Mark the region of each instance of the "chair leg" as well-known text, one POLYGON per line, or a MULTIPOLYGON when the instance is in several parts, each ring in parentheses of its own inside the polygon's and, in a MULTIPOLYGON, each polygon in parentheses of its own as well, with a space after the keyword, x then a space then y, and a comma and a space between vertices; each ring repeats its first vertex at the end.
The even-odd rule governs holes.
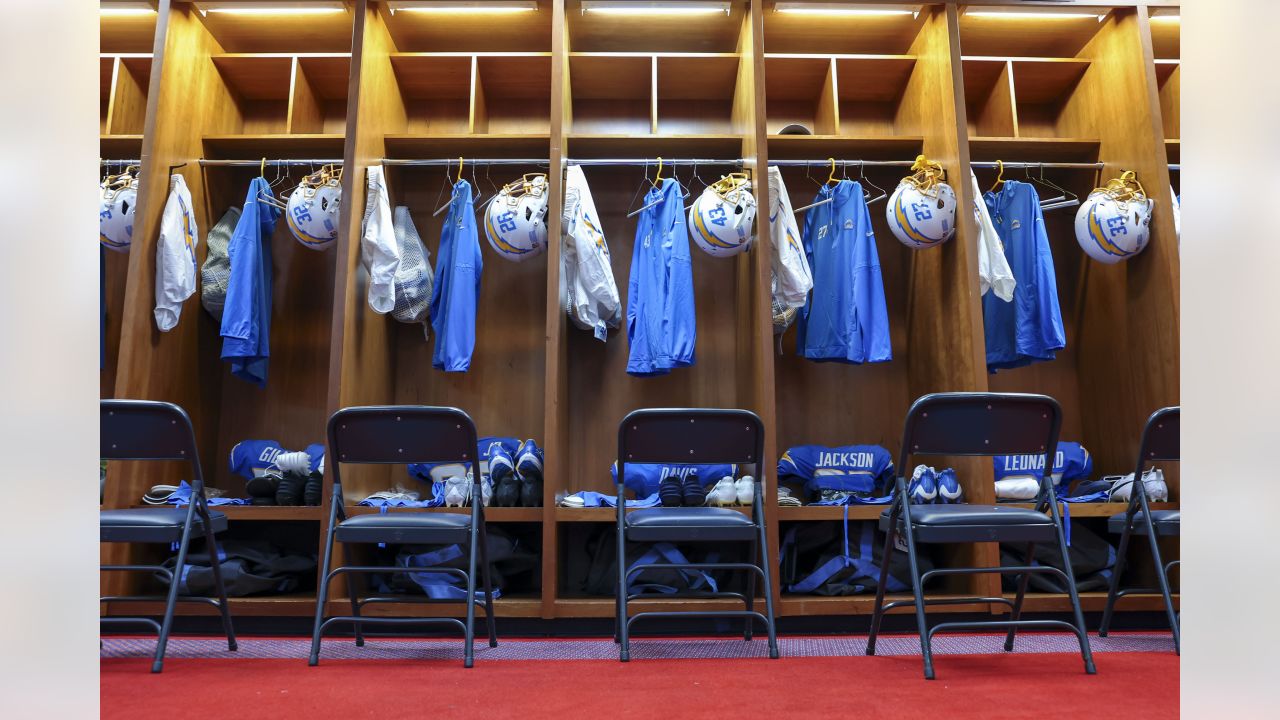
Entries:
POLYGON ((1108 595, 1098 633, 1100 637, 1107 637, 1115 605, 1118 599, 1118 593, 1126 559, 1131 534, 1127 523, 1122 532, 1116 562, 1110 582, 1108 595))
POLYGON ((188 552, 190 539, 190 521, 184 527, 175 566, 166 600, 166 604, 152 666, 152 673, 158 673, 162 671, 165 653, 172 626, 180 584, 188 552))
POLYGON ((884 614, 882 609, 889 575, 889 560, 892 551, 896 533, 897 519, 896 513, 891 513, 889 529, 886 534, 879 580, 877 585, 876 596, 871 624, 865 654, 871 656, 875 655, 876 641, 882 619, 884 614))
POLYGON ((620 657, 620 662, 629 662, 629 630, 627 624, 628 615, 626 578, 627 570, 626 561, 625 534, 619 530, 617 545, 617 570, 618 574, 617 599, 617 630, 619 635, 620 657))
POLYGON ((1156 534, 1148 512, 1143 514, 1147 527, 1149 543, 1169 622, 1175 645, 1175 654, 1180 655, 1180 635, 1179 620, 1173 606, 1168 579, 1158 546, 1158 538, 1156 534))
MULTIPOLYGON (((215 561, 212 565, 213 576, 216 590, 219 600, 219 607, 223 628, 227 638, 229 651, 236 651, 238 647, 229 610, 229 605, 220 569, 220 563, 215 561)), ((208 517, 204 518, 206 544, 209 549, 210 557, 216 560, 221 555, 216 541, 216 537, 211 528, 211 521, 208 517)))
MULTIPOLYGON (((1018 577, 1018 589, 1010 616, 1011 622, 1018 622, 1024 598, 1029 585, 1030 573, 1021 573, 1018 577)), ((1017 627, 1010 625, 1004 646, 1006 651, 1012 651, 1017 627)), ((1026 562, 1031 564, 1036 543, 1028 543, 1025 554, 1026 562)))
MULTIPOLYGON (((358 573, 347 573, 348 592, 352 614, 355 617, 360 617, 360 604, 359 602, 360 590, 364 588, 364 579, 362 575, 358 573)), ((366 644, 362 629, 362 623, 358 622, 353 622, 353 627, 356 647, 362 647, 366 644)))
MULTIPOLYGON (((466 607, 466 615, 464 631, 464 668, 472 668, 474 664, 474 631, 478 538, 479 526, 475 518, 478 516, 474 514, 470 532, 470 543, 468 563, 466 607)), ((474 490, 479 490, 478 485, 474 490)))
MULTIPOLYGON (((918 628, 921 644, 921 648, 925 679, 932 680, 935 676, 931 648, 931 642, 928 635, 923 592, 918 565, 916 547, 913 532, 908 521, 903 529, 907 541, 909 565, 911 574, 918 628)), ((883 559, 883 565, 887 569, 889 556, 886 554, 883 559)))
POLYGON ((778 650, 778 620, 773 614, 773 565, 769 558, 769 542, 764 530, 764 510, 759 507, 760 498, 765 497, 756 483, 755 494, 759 515, 755 517, 760 529, 759 543, 760 557, 760 572, 764 577, 764 618, 768 620, 768 625, 765 629, 769 636, 769 659, 776 660, 782 655, 778 650))
POLYGON ((480 543, 479 547, 482 577, 485 595, 485 604, 486 622, 489 639, 489 644, 491 648, 497 647, 496 623, 493 600, 493 592, 490 566, 487 551, 487 532, 482 515, 480 525, 480 543))
POLYGON ((313 630, 312 643, 308 663, 310 667, 318 664, 321 640, 321 630, 324 617, 324 609, 329 587, 329 577, 334 541, 334 535, 335 517, 331 514, 328 532, 326 534, 326 543, 319 578, 319 587, 317 591, 317 600, 313 630))
POLYGON ((1055 532, 1061 560, 1064 572, 1067 577, 1067 588, 1073 612, 1074 622, 1077 632, 1080 645, 1081 654, 1087 674, 1096 674, 1096 668, 1093 660, 1086 627, 1067 546, 1060 519, 1057 514, 1057 505, 1050 492, 1051 504, 1051 512, 1055 520, 1055 532))
MULTIPOLYGON (((756 573, 750 571, 747 575, 747 581, 745 609, 749 612, 753 611, 754 607, 754 596, 756 588, 756 573)), ((744 629, 743 633, 744 641, 751 641, 753 637, 753 622, 752 618, 748 617, 744 619, 744 629)), ((758 541, 752 541, 752 564, 759 565, 759 550, 760 546, 758 541)))

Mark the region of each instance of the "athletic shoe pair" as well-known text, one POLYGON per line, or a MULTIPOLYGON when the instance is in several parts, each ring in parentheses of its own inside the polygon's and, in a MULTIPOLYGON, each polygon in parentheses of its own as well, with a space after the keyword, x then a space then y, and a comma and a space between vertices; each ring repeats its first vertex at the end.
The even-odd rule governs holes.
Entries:
POLYGON ((751 505, 754 499, 754 479, 750 476, 745 476, 736 480, 731 476, 725 476, 717 483, 707 495, 706 504, 714 506, 751 505))
POLYGON ((659 483, 659 498, 662 506, 666 507, 693 506, 703 506, 707 500, 706 491, 696 473, 691 473, 682 480, 675 476, 668 476, 659 483))
MULTIPOLYGON (((469 474, 447 477, 445 481, 444 503, 446 507, 463 507, 470 503, 472 496, 473 477, 469 474)), ((486 477, 481 480, 481 505, 486 507, 490 505, 493 492, 493 485, 491 480, 486 477)))
POLYGON ((502 507, 540 507, 542 498, 543 462, 543 450, 530 438, 522 443, 513 459, 510 453, 498 442, 492 442, 486 452, 490 478, 493 484, 493 504, 502 507))
POLYGON ((964 494, 953 469, 948 467, 939 472, 932 467, 921 464, 914 469, 912 478, 908 485, 908 496, 912 504, 947 504, 962 503, 964 494))

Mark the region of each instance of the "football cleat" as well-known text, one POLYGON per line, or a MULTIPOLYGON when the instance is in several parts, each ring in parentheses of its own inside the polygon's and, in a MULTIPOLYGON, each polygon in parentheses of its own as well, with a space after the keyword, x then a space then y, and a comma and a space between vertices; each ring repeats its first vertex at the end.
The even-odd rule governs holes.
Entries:
POLYGON ((701 506, 706 504, 706 491, 696 473, 691 473, 682 482, 683 505, 691 507, 696 506, 701 506))
POLYGON ((495 482, 493 494, 493 504, 498 507, 514 507, 519 505, 521 493, 521 484, 519 479, 513 474, 508 474, 499 481, 495 482))
POLYGON ((945 468, 937 474, 937 502, 947 504, 961 503, 963 499, 963 491, 953 468, 945 468))
POLYGON ((509 452, 498 442, 492 442, 485 454, 488 464, 488 472, 495 485, 499 485, 508 477, 515 473, 515 465, 509 452))
POLYGON ((921 464, 916 467, 908 487, 908 496, 911 504, 928 504, 934 502, 937 495, 936 473, 932 467, 921 464))
POLYGON ((276 500, 278 506, 297 506, 302 504, 302 498, 306 477, 295 472, 284 472, 276 487, 276 500))
POLYGON ((308 475, 304 484, 303 495, 303 504, 307 506, 320 506, 322 497, 322 472, 315 472, 308 475))
POLYGON ((445 485, 444 498, 446 507, 462 507, 466 505, 470 497, 471 488, 471 484, 468 478, 464 476, 451 476, 445 480, 445 485))
POLYGON ((541 478, 543 470, 543 451, 532 439, 528 439, 521 445, 516 454, 516 471, 523 477, 534 477, 541 478))
POLYGON ((276 492, 277 486, 281 478, 279 474, 273 472, 254 477, 246 482, 246 491, 251 498, 270 498, 274 504, 276 496, 276 492))
POLYGON ((520 478, 520 505, 526 507, 540 507, 542 504, 542 479, 540 474, 537 475, 521 473, 520 478))
POLYGON ((661 481, 659 487, 659 494, 661 505, 667 507, 678 507, 683 505, 683 495, 680 478, 673 476, 668 476, 661 481))
POLYGON ((750 476, 744 476, 735 482, 737 497, 737 502, 741 505, 752 505, 754 500, 754 478, 750 476))
POLYGON ((706 504, 712 506, 728 506, 736 504, 738 500, 738 496, 732 476, 725 476, 715 484, 711 490, 706 496, 706 504))

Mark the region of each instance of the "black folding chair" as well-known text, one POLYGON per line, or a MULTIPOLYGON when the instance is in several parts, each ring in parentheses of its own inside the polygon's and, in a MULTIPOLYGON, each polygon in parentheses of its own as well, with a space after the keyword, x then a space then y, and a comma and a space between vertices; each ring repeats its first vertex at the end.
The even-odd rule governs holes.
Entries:
POLYGON ((161 623, 146 617, 102 617, 102 625, 148 625, 158 633, 158 640, 152 667, 152 673, 161 672, 177 602, 197 602, 210 604, 219 610, 229 650, 235 651, 237 646, 219 565, 214 562, 212 571, 217 598, 179 595, 192 533, 203 533, 210 557, 220 557, 215 535, 228 527, 226 514, 208 509, 195 438, 190 419, 183 409, 171 403, 133 400, 103 400, 100 404, 100 455, 108 460, 167 461, 188 461, 192 467, 191 501, 186 508, 145 508, 100 511, 100 541, 118 543, 179 543, 176 564, 172 571, 160 565, 133 564, 100 566, 102 571, 143 572, 158 574, 169 582, 169 590, 165 596, 106 596, 99 598, 103 603, 165 600, 165 608, 161 623))
POLYGON ((465 636, 464 667, 473 667, 473 657, 477 556, 482 567, 486 617, 490 647, 497 647, 491 580, 488 559, 480 473, 477 461, 477 432, 468 414, 456 408, 418 406, 374 406, 342 408, 328 420, 328 454, 334 479, 320 586, 317 601, 309 665, 318 665, 322 632, 334 624, 353 623, 357 646, 364 646, 363 624, 400 625, 444 624, 458 626, 465 636), (465 623, 455 618, 371 617, 360 615, 362 606, 377 603, 426 603, 451 601, 401 596, 359 598, 354 582, 348 584, 352 615, 323 618, 329 583, 339 575, 421 572, 422 568, 375 566, 342 566, 330 571, 334 540, 345 543, 467 544, 469 561, 468 572, 455 568, 434 568, 430 571, 461 577, 467 584, 465 623), (424 462, 462 462, 470 467, 473 478, 471 511, 469 515, 429 511, 346 516, 341 484, 341 464, 405 464, 424 462))
POLYGON ((893 505, 881 515, 880 528, 887 531, 883 557, 889 559, 897 533, 905 534, 914 598, 883 603, 890 562, 883 562, 866 654, 873 655, 883 613, 896 607, 915 606, 926 680, 935 678, 930 640, 938 630, 1008 628, 1004 650, 1011 652, 1017 627, 1064 628, 1076 633, 1087 674, 1095 671, 1050 474, 1061 422, 1061 409, 1054 399, 1038 394, 942 393, 923 396, 913 404, 906 419, 893 505), (1001 455, 1005 454, 1043 454, 1046 460, 1040 481, 1041 489, 1034 509, 995 505, 910 505, 907 489, 908 461, 913 455, 1001 455), (1027 542, 1026 557, 1032 559, 1035 543, 1054 542, 1058 546, 1064 570, 1044 565, 938 568, 921 574, 918 569, 917 543, 1027 542), (1014 602, 1002 597, 924 598, 922 587, 933 576, 983 573, 1018 573, 1018 589, 1014 602), (1076 623, 1054 620, 1021 620, 1020 615, 1031 572, 1057 575, 1067 588, 1076 623), (945 622, 928 627, 925 605, 961 604, 974 602, 999 603, 1011 606, 1010 619, 997 621, 945 622))
POLYGON ((615 640, 620 643, 620 660, 628 662, 630 625, 640 618, 743 617, 745 640, 752 640, 752 622, 757 619, 766 625, 770 658, 779 658, 772 595, 771 565, 768 558, 763 506, 767 499, 762 491, 763 424, 755 414, 744 410, 696 409, 641 409, 628 414, 621 423, 618 437, 617 502, 617 525, 618 583, 616 594, 615 640), (713 507, 650 508, 625 512, 625 471, 627 463, 653 463, 657 462, 692 464, 748 464, 757 466, 751 517, 733 509, 713 507), (666 598, 735 599, 743 602, 746 610, 642 612, 628 616, 628 601, 641 596, 628 594, 629 579, 645 570, 655 568, 689 570, 748 570, 747 592, 683 592, 666 598), (647 543, 670 542, 750 542, 756 562, 654 563, 640 563, 628 569, 626 559, 626 541, 647 543), (763 582, 766 614, 754 611, 755 579, 758 575, 763 582))
POLYGON ((1169 571, 1181 562, 1176 560, 1163 565, 1158 544, 1159 536, 1180 536, 1180 510, 1150 510, 1142 476, 1144 464, 1148 462, 1180 460, 1180 407, 1168 407, 1156 411, 1148 420, 1144 428, 1128 506, 1125 512, 1111 517, 1108 522, 1109 531, 1121 535, 1117 558, 1099 631, 1099 636, 1106 637, 1116 601, 1124 595, 1155 593, 1153 588, 1119 588, 1131 535, 1144 534, 1148 539, 1175 645, 1175 652, 1180 655, 1180 632, 1178 615, 1174 610, 1168 578, 1169 571))

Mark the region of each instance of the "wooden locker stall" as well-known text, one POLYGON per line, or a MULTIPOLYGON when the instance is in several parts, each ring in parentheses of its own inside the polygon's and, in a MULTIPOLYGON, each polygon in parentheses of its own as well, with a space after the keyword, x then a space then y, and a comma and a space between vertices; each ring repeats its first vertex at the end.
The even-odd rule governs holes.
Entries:
MULTIPOLYGON (((1094 457, 1093 477, 1132 472, 1141 430, 1148 416, 1158 408, 1178 404, 1178 271, 1159 98, 1145 8, 1097 7, 1065 17, 1022 17, 981 12, 999 8, 970 7, 959 17, 970 154, 983 192, 991 188, 1000 171, 989 167, 996 160, 1031 164, 1019 169, 1005 168, 1003 178, 1033 183, 1042 198, 1058 191, 1040 183, 1041 177, 1084 200, 1091 190, 1126 170, 1134 170, 1155 204, 1149 245, 1143 253, 1112 266, 1089 259, 1074 239, 1075 207, 1044 211, 1044 220, 1053 255, 1067 345, 1055 360, 991 374, 987 385, 994 391, 1045 393, 1059 400, 1065 412, 1061 440, 1081 442, 1094 457)), ((1072 519, 1106 535, 1104 522, 1081 519, 1108 516, 1119 510, 1109 503, 1071 506, 1072 519)), ((1065 596, 1045 595, 1029 600, 1032 609, 1065 609, 1065 596)), ((1153 508, 1177 508, 1177 467, 1165 468, 1172 501, 1153 508)), ((1083 594, 1085 609, 1100 609, 1106 592, 1083 594)))
MULTIPOLYGON (((538 576, 497 601, 500 617, 612 617, 612 596, 589 595, 572 581, 586 542, 598 532, 613 532, 614 509, 571 509, 556 504, 567 492, 611 493, 618 421, 633 408, 659 406, 748 407, 765 421, 764 495, 772 561, 778 560, 780 534, 795 523, 840 522, 843 508, 775 505, 777 456, 794 444, 882 444, 896 461, 905 413, 919 395, 964 390, 1026 391, 1054 395, 1065 408, 1064 440, 1079 440, 1094 454, 1094 475, 1130 472, 1143 420, 1157 408, 1178 403, 1178 261, 1168 163, 1178 163, 1178 24, 1176 3, 1153 0, 1106 5, 990 0, 978 7, 952 2, 808 3, 810 10, 865 5, 876 13, 821 15, 781 12, 775 0, 729 0, 726 12, 641 18, 594 12, 581 0, 538 0, 520 12, 417 12, 410 4, 348 0, 326 12, 202 13, 198 1, 160 0, 150 31, 131 21, 103 17, 102 157, 141 158, 150 177, 140 196, 132 253, 107 253, 107 366, 102 395, 170 400, 187 408, 194 421, 209 485, 241 497, 244 481, 227 470, 227 454, 238 440, 269 437, 294 450, 322 440, 329 414, 344 406, 388 403, 454 405, 470 413, 480 434, 532 438, 546 449, 543 507, 486 509, 491 526, 523 537, 541 552, 538 576), (836 177, 862 178, 890 193, 919 153, 939 161, 957 195, 957 234, 941 247, 915 252, 895 241, 881 201, 869 206, 885 287, 894 358, 883 364, 852 366, 808 361, 797 355, 794 328, 777 338, 772 331, 767 163, 778 161, 794 207, 810 203, 836 160, 836 177), (695 366, 635 379, 627 374, 625 324, 603 343, 573 325, 560 306, 561 209, 566 165, 580 161, 593 193, 625 309, 636 217, 663 157, 662 177, 677 177, 693 194, 731 170, 750 173, 759 209, 753 250, 729 259, 691 250, 699 341, 695 366), (184 163, 202 237, 231 205, 241 205, 250 180, 263 171, 278 197, 319 165, 312 161, 342 161, 342 218, 335 246, 319 253, 296 243, 282 222, 270 242, 275 257, 271 372, 266 390, 230 376, 221 358, 220 326, 194 299, 170 333, 154 329, 155 246, 167 185, 164 170, 184 163), (1143 253, 1117 266, 1089 261, 1074 240, 1074 209, 1046 211, 1068 346, 1054 361, 989 375, 969 172, 975 170, 983 192, 995 181, 993 162, 1045 163, 1044 176, 1083 199, 1101 181, 1133 169, 1156 204, 1151 243, 1143 253), (471 181, 479 216, 485 199, 524 173, 547 173, 549 192, 548 249, 544 255, 516 264, 480 241, 484 265, 476 344, 469 373, 445 373, 430 366, 435 337, 372 311, 361 258, 368 168, 383 164, 392 205, 406 205, 435 267, 449 183, 471 181), (811 135, 780 135, 784 125, 810 127, 811 135)), ((325 507, 227 507, 234 535, 269 538, 320 554, 327 518, 325 507)), ((347 511, 368 494, 398 486, 429 494, 402 466, 343 467, 347 511)), ((171 468, 113 465, 106 507, 132 507, 151 485, 179 478, 171 468)), ((778 592, 778 615, 869 615, 871 594, 834 598, 778 592)), ((984 458, 920 458, 956 468, 970 502, 994 501, 991 466, 984 458)), ((314 593, 233 599, 236 616, 314 613, 314 593)), ((953 565, 995 566, 999 550, 991 544, 941 549, 936 561, 953 565)), ((996 576, 940 580, 930 595, 993 595, 1001 591, 996 576)), ((1100 524, 1118 503, 1071 507, 1073 522, 1100 524)), ((1033 593, 1029 610, 1066 609, 1064 596, 1033 593)), ((875 521, 881 506, 851 507, 851 521, 875 521)), ((328 612, 346 613, 346 591, 335 583, 328 612)), ((1040 178, 1041 168, 1006 168, 1005 179, 1040 178)), ((1156 609, 1155 597, 1129 600, 1119 609, 1156 609)), ((1001 612, 984 604, 942 607, 938 611, 1001 612)), ((1104 594, 1085 593, 1085 609, 1100 609, 1104 594)), ((1177 507, 1177 467, 1165 469, 1177 507)), ((144 580, 119 581, 113 588, 142 590, 144 580)), ((306 0, 277 0, 281 9, 308 7, 306 0)))
MULTIPOLYGON (((320 165, 309 160, 342 159, 352 21, 349 10, 319 15, 255 16, 202 11, 195 2, 161 3, 159 18, 164 28, 154 120, 143 151, 148 171, 178 166, 192 193, 202 238, 230 206, 243 206, 250 180, 262 172, 282 201, 301 177, 320 165)), ((155 248, 168 182, 145 185, 138 212, 140 231, 132 257, 116 397, 168 400, 185 407, 195 426, 206 483, 233 496, 244 496, 244 479, 230 473, 228 458, 233 445, 245 439, 272 439, 291 451, 324 441, 336 252, 303 247, 280 221, 269 243, 273 261, 270 363, 265 389, 232 376, 221 358, 220 323, 193 298, 185 304, 179 325, 165 334, 157 331, 151 311, 154 302, 155 248)), ((319 544, 320 507, 223 507, 232 522, 232 537, 265 537, 312 553, 319 544)), ((154 483, 176 483, 182 471, 154 463, 123 464, 119 481, 108 484, 107 507, 133 507, 154 483)), ((314 592, 233 599, 234 613, 306 614, 314 608, 314 592)), ((129 577, 129 588, 145 588, 150 581, 129 577)), ((208 245, 201 241, 197 255, 203 264, 208 245)), ((159 552, 154 547, 132 552, 159 552)))

